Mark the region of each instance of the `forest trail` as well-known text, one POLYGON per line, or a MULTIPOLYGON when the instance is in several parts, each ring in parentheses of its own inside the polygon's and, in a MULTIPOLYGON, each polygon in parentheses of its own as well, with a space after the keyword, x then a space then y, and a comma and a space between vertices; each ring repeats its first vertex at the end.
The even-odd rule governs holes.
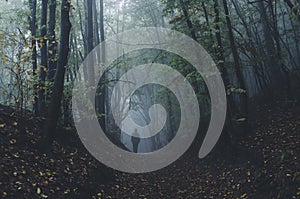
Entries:
POLYGON ((187 153, 177 161, 164 169, 155 172, 143 174, 130 174, 118 172, 105 167, 92 158, 82 146, 64 146, 59 142, 55 142, 53 147, 55 155, 51 158, 38 154, 37 141, 39 139, 38 124, 34 124, 30 118, 24 118, 22 129, 27 132, 29 145, 19 145, 18 122, 20 118, 11 108, 0 106, 0 139, 1 143, 0 150, 1 157, 0 162, 0 198, 130 198, 134 199, 145 198, 236 198, 300 198, 300 188, 299 152, 300 144, 300 106, 285 100, 271 105, 266 105, 259 108, 257 116, 254 121, 255 129, 252 135, 245 137, 241 144, 245 150, 236 154, 236 159, 227 159, 212 155, 203 161, 187 153))

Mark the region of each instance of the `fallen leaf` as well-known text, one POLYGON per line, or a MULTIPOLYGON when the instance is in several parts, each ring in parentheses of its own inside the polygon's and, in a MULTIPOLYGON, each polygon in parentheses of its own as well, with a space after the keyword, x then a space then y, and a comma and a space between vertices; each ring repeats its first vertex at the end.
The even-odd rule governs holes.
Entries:
POLYGON ((41 189, 38 187, 36 191, 38 193, 36 194, 41 194, 41 189))

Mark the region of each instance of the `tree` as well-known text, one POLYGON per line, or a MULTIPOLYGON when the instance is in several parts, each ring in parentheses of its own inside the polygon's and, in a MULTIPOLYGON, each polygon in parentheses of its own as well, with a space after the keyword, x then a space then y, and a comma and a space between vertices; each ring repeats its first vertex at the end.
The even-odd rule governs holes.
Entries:
POLYGON ((297 5, 295 5, 290 1, 292 0, 284 0, 284 1, 288 6, 290 9, 298 19, 300 23, 300 15, 299 11, 296 6, 297 5))
MULTIPOLYGON (((94 47, 93 42, 94 42, 94 38, 93 19, 93 5, 92 0, 88 0, 86 1, 87 13, 87 24, 86 28, 87 38, 87 54, 88 54, 92 51, 94 47)), ((88 77, 87 79, 90 86, 94 85, 95 80, 94 79, 94 68, 92 60, 89 60, 89 62, 86 67, 89 67, 85 70, 87 70, 88 77)))
POLYGON ((189 28, 191 37, 196 41, 198 41, 197 38, 194 26, 191 20, 190 19, 190 18, 187 7, 185 6, 187 6, 184 2, 183 0, 180 0, 181 8, 185 19, 188 27, 189 28))
MULTIPOLYGON (((270 77, 270 86, 273 87, 277 85, 281 77, 280 65, 279 64, 278 58, 276 55, 276 50, 274 42, 272 38, 273 33, 272 31, 270 22, 264 1, 258 1, 259 12, 260 14, 262 24, 264 41, 265 41, 266 52, 267 58, 266 56, 266 61, 269 68, 270 73, 272 74, 272 77, 270 77)), ((272 97, 273 93, 269 93, 272 95, 268 97, 272 97)))
POLYGON ((71 23, 69 17, 71 6, 69 0, 62 0, 61 9, 61 16, 60 25, 61 29, 60 33, 59 56, 56 68, 54 83, 52 90, 51 101, 48 111, 47 119, 46 120, 43 133, 42 150, 48 154, 50 154, 50 150, 52 142, 54 137, 54 133, 56 130, 57 122, 60 115, 60 109, 62 96, 63 92, 64 84, 65 69, 68 63, 69 45, 70 33, 71 27, 71 23))
MULTIPOLYGON (((100 42, 103 42, 105 38, 104 31, 104 11, 103 0, 100 0, 100 42)), ((102 54, 105 55, 104 51, 102 54)))
MULTIPOLYGON (((224 49, 221 35, 220 20, 219 0, 214 0, 214 6, 213 4, 214 12, 214 22, 213 20, 215 31, 215 36, 217 41, 215 49, 217 60, 217 66, 219 67, 226 89, 230 89, 230 81, 229 77, 228 70, 225 66, 225 62, 224 49)), ((234 126, 232 120, 236 107, 235 108, 233 96, 234 95, 230 94, 228 96, 228 109, 227 107, 228 113, 227 122, 229 127, 223 133, 223 138, 224 138, 223 142, 229 142, 225 144, 230 146, 230 149, 235 146, 236 142, 237 141, 233 142, 234 135, 233 128, 234 126)))
MULTIPOLYGON (((105 106, 106 102, 105 99, 107 91, 105 84, 101 90, 102 91, 100 95, 96 96, 98 102, 98 106, 99 113, 105 114, 105 106)), ((105 38, 104 27, 104 11, 103 0, 100 0, 100 13, 99 11, 100 16, 99 20, 100 30, 100 41, 101 43, 104 42, 105 38)), ((105 62, 105 47, 103 44, 101 47, 101 51, 100 55, 102 60, 104 64, 105 62)), ((99 118, 100 124, 103 129, 106 129, 105 124, 105 116, 104 118, 103 116, 99 118)), ((103 74, 104 77, 103 78, 105 82, 105 74, 103 74)))
POLYGON ((242 129, 244 133, 247 131, 248 115, 248 99, 244 77, 241 66, 240 61, 239 55, 235 42, 231 21, 229 16, 230 16, 227 3, 227 0, 223 0, 223 4, 225 13, 226 23, 227 21, 228 34, 229 40, 234 61, 235 70, 238 81, 239 86, 241 90, 238 92, 240 95, 240 102, 238 108, 237 119, 239 120, 243 120, 242 124, 243 128, 242 129))
POLYGON ((39 108, 39 113, 43 115, 46 113, 45 94, 45 85, 46 73, 48 62, 47 42, 47 19, 48 11, 47 13, 48 7, 48 0, 42 0, 41 17, 40 35, 40 39, 39 43, 41 51, 41 65, 39 75, 39 79, 40 83, 39 84, 38 98, 39 104, 38 102, 39 108))
MULTIPOLYGON (((37 4, 36 0, 29 0, 29 5, 31 13, 31 16, 29 17, 31 36, 31 42, 32 58, 31 56, 32 62, 32 74, 36 74, 35 73, 37 69, 37 48, 36 43, 37 45, 36 36, 37 25, 36 14, 36 8, 37 4)), ((34 84, 33 91, 34 95, 33 110, 35 115, 38 115, 38 92, 37 94, 38 85, 36 84, 34 84)))
POLYGON ((49 37, 48 44, 49 42, 48 51, 48 62, 47 79, 48 81, 53 82, 54 78, 57 59, 56 57, 57 49, 57 44, 55 34, 56 16, 56 0, 50 0, 49 5, 49 16, 48 29, 49 37))

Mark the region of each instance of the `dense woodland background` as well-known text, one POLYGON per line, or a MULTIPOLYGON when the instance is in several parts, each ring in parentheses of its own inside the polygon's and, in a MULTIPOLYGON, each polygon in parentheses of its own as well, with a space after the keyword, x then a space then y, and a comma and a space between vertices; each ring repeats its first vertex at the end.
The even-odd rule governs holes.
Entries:
MULTIPOLYGON (((299 116, 300 84, 300 2, 296 0, 147 0, 21 0, 2 0, 0 4, 0 114, 1 148, 0 193, 3 197, 12 198, 24 196, 30 198, 64 197, 77 198, 289 198, 296 198, 300 196, 299 177, 299 140, 300 120, 299 116), (200 128, 195 142, 183 158, 165 169, 154 173, 134 175, 120 173, 107 168, 96 161, 86 152, 79 140, 74 127, 71 108, 72 86, 75 78, 86 79, 94 75, 94 67, 83 68, 82 78, 76 76, 83 61, 96 46, 110 36, 136 27, 163 27, 173 29, 186 34, 202 45, 212 56, 221 72, 226 88, 228 104, 227 119, 221 138, 212 154, 204 160, 195 160, 210 120, 210 98, 203 80, 187 62, 179 57, 159 50, 144 50, 127 54, 116 60, 98 83, 98 94, 95 99, 100 126, 105 129, 110 140, 125 150, 132 151, 130 139, 115 125, 110 108, 110 95, 114 86, 123 73, 129 68, 142 63, 163 63, 172 66, 186 77, 196 92, 201 110, 200 128)), ((157 85, 150 85, 142 88, 131 97, 131 108, 138 124, 145 125, 149 122, 148 109, 155 103, 163 104, 169 114, 166 125, 160 134, 140 141, 139 152, 149 152, 154 151, 168 144, 174 136, 178 127, 178 101, 170 91, 157 85)), ((102 49, 102 54, 109 53, 102 49)))

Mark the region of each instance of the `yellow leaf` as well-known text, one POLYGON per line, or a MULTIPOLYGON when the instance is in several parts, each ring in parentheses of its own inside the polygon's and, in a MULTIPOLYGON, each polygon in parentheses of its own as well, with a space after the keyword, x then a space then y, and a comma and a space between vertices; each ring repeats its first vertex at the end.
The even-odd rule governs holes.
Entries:
POLYGON ((48 50, 49 54, 53 54, 53 50, 49 50, 49 52, 48 50))
POLYGON ((19 158, 19 156, 17 153, 15 154, 12 155, 16 158, 19 158))
POLYGON ((17 122, 13 122, 12 124, 13 126, 17 126, 19 124, 17 122))
POLYGON ((36 194, 41 194, 41 189, 38 187, 36 191, 38 193, 36 194))
POLYGON ((286 176, 289 177, 292 175, 288 173, 287 172, 286 176))
POLYGON ((242 122, 246 120, 246 118, 240 118, 235 121, 239 122, 242 122))
POLYGON ((6 58, 2 58, 2 62, 5 63, 8 61, 6 58))
POLYGON ((11 144, 15 144, 16 142, 16 140, 15 139, 11 139, 10 142, 11 144))
POLYGON ((41 68, 45 73, 47 70, 48 69, 44 66, 41 66, 41 68))
POLYGON ((5 124, 0 124, 0 128, 4 128, 5 126, 5 124))
POLYGON ((64 191, 64 194, 66 194, 70 193, 70 189, 68 189, 64 191))

